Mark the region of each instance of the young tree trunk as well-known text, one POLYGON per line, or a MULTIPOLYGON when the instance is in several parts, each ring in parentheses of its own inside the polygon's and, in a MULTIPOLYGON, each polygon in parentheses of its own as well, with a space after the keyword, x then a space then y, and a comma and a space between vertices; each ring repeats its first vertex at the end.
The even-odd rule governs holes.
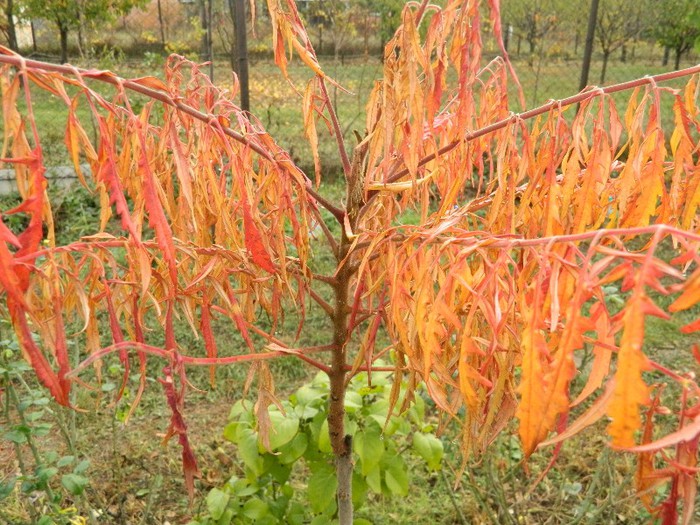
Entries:
POLYGON ((33 20, 30 20, 30 25, 32 44, 32 49, 35 54, 37 51, 36 36, 36 32, 34 22, 33 20))
POLYGON ((61 58, 60 57, 61 63, 68 63, 68 29, 63 23, 59 22, 58 23, 59 32, 60 36, 61 58))
POLYGON ((200 0, 199 5, 200 26, 201 32, 202 30, 200 41, 200 55, 202 60, 207 60, 209 48, 208 43, 208 27, 207 20, 208 22, 207 9, 207 0, 200 0))
POLYGON ((13 10, 14 10, 13 0, 6 0, 5 13, 7 21, 8 46, 15 52, 19 51, 17 38, 16 33, 13 10))
POLYGON ((675 49, 675 56, 674 69, 679 71, 680 67, 680 62, 683 50, 681 47, 679 47, 675 49))
POLYGON ((603 61, 601 73, 600 78, 600 84, 603 85, 605 81, 607 66, 609 59, 610 55, 610 51, 604 51, 603 56, 603 61))
MULTIPOLYGON (((333 337, 333 353, 331 369, 329 374, 330 388, 328 423, 330 442, 335 456, 337 480, 338 480, 337 493, 338 516, 340 525, 352 525, 353 518, 352 497, 352 445, 351 436, 345 434, 344 423, 345 410, 344 405, 346 387, 345 383, 346 373, 346 342, 348 338, 348 300, 351 275, 346 264, 338 272, 334 289, 335 301, 333 317, 334 330, 333 337)), ((338 261, 343 261, 351 243, 343 232, 338 261)))
POLYGON ((670 47, 666 46, 664 48, 664 53, 662 61, 662 66, 667 66, 669 61, 670 55, 670 47))
POLYGON ((157 0, 157 10, 160 32, 161 40, 161 44, 164 50, 166 45, 165 30, 163 17, 162 12, 161 0, 157 0))

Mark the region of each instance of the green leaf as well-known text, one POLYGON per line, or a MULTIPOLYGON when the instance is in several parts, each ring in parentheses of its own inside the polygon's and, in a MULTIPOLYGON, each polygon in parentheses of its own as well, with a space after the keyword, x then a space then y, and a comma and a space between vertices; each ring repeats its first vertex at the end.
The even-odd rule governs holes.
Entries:
POLYGON ((37 436, 42 437, 50 434, 54 424, 48 423, 40 423, 35 425, 33 429, 32 433, 37 436))
POLYGON ((305 406, 307 405, 316 404, 323 398, 324 392, 319 389, 313 387, 309 385, 304 385, 297 390, 295 394, 297 404, 305 406))
POLYGON ((361 395, 357 392, 352 391, 348 391, 346 394, 344 405, 348 412, 352 412, 363 407, 363 400, 361 395))
POLYGON ((297 433, 299 428, 299 419, 289 414, 286 416, 278 411, 269 411, 270 422, 269 441, 271 450, 275 450, 291 441, 297 433))
POLYGON ((71 494, 75 496, 82 494, 85 488, 89 482, 88 478, 85 477, 78 474, 70 473, 62 476, 61 482, 65 489, 71 494))
POLYGON ((228 504, 230 497, 230 495, 223 491, 217 488, 213 488, 207 496, 206 501, 208 511, 213 519, 217 520, 221 518, 228 504))
POLYGON ((59 467, 63 467, 69 465, 73 463, 76 457, 68 455, 70 456, 65 456, 61 458, 58 460, 56 465, 59 467))
POLYGON ((369 488, 366 479, 357 472, 353 472, 352 483, 352 504, 355 509, 359 508, 363 505, 366 500, 367 494, 369 488))
POLYGON ((305 421, 311 419, 319 413, 319 409, 308 405, 298 405, 294 408, 294 412, 300 420, 305 421))
POLYGON ((223 432, 223 436, 226 440, 235 444, 238 444, 239 435, 238 430, 242 423, 238 421, 232 421, 225 426, 223 432))
POLYGON ((441 463, 444 453, 444 449, 442 441, 433 434, 426 434, 419 432, 415 432, 413 435, 413 448, 419 456, 423 458, 427 463, 429 469, 433 471, 438 471, 441 467, 441 463))
POLYGON ((298 460, 305 452, 308 446, 308 436, 304 433, 298 433, 293 439, 279 450, 280 454, 278 457, 280 462, 283 464, 291 464, 298 460))
POLYGON ((354 449, 360 458, 362 465, 362 474, 366 476, 378 465, 384 454, 385 448, 380 429, 377 425, 370 425, 362 432, 357 432, 353 441, 354 445, 354 449))
POLYGON ((285 523, 289 525, 304 525, 306 515, 304 507, 298 502, 292 502, 287 512, 286 517, 285 523))
POLYGON ((6 481, 0 484, 0 501, 1 501, 11 495, 15 487, 17 481, 16 477, 11 477, 6 481))
POLYGON ((40 419, 44 416, 44 411, 42 410, 38 410, 30 413, 26 413, 25 415, 25 419, 30 422, 34 422, 40 419))
POLYGON ((381 470, 377 464, 365 477, 367 484, 372 491, 377 494, 381 494, 382 489, 381 484, 381 470))
POLYGON ((239 455, 245 464, 255 476, 260 476, 263 472, 263 462, 258 449, 258 436, 256 432, 249 428, 240 429, 238 447, 239 455))
POLYGON ((43 482, 47 482, 48 480, 52 478, 58 473, 58 469, 54 467, 41 467, 36 470, 36 475, 39 480, 43 482))
POLYGON ((325 419, 321 425, 318 437, 318 448, 323 452, 330 453, 332 449, 330 442, 328 423, 327 419, 325 419))
POLYGON ((244 504, 242 513, 247 517, 253 520, 258 520, 264 517, 268 512, 268 504, 260 499, 258 498, 251 498, 244 504))
POLYGON ((333 467, 324 463, 311 464, 312 473, 308 482, 308 496, 312 510, 317 513, 323 512, 330 504, 334 503, 337 487, 337 479, 333 467))
POLYGON ((72 471, 76 474, 80 474, 84 472, 89 468, 90 464, 90 460, 86 459, 80 461, 72 471))
POLYGON ((278 456, 269 454, 264 454, 264 468, 265 472, 270 474, 277 483, 282 484, 286 483, 291 473, 292 465, 284 465, 279 462, 278 456))
POLYGON ((353 525, 374 525, 370 521, 363 518, 357 518, 353 520, 353 525))
POLYGON ((234 517, 237 513, 235 509, 230 506, 225 509, 223 514, 220 519, 216 523, 216 525, 230 525, 232 522, 234 517))
POLYGON ((408 493, 408 475, 406 465, 400 456, 394 456, 391 460, 386 462, 385 481, 388 489, 393 495, 402 496, 406 496, 408 493))
POLYGON ((15 429, 7 432, 3 434, 3 439, 11 442, 17 444, 24 444, 27 440, 27 435, 23 432, 19 430, 15 429))

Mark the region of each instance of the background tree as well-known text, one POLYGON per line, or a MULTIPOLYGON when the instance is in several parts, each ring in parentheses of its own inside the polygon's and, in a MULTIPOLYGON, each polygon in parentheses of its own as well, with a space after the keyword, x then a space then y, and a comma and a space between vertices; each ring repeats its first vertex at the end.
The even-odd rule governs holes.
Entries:
POLYGON ((646 28, 647 16, 650 12, 647 0, 601 0, 598 11, 598 20, 595 34, 603 54, 603 61, 599 83, 604 84, 609 60, 612 53, 621 48, 630 41, 638 37, 646 28))
POLYGON ((517 36, 524 38, 528 45, 531 58, 535 55, 540 41, 556 28, 560 22, 564 7, 556 0, 518 0, 513 2, 505 2, 503 8, 504 21, 506 25, 511 25, 515 28, 517 36))
POLYGON ((8 47, 14 51, 18 51, 19 48, 17 40, 15 21, 15 16, 17 13, 15 6, 15 0, 6 0, 3 12, 4 16, 1 23, 2 31, 5 34, 8 47))
MULTIPOLYGON (((267 407, 276 400, 269 358, 295 356, 329 376, 328 437, 337 462, 337 499, 326 511, 343 525, 352 524, 351 485, 353 447, 344 425, 344 398, 349 378, 360 371, 393 371, 392 408, 408 404, 422 381, 445 419, 461 421, 464 457, 482 451, 515 416, 526 456, 541 444, 556 443, 607 416, 611 446, 639 454, 637 484, 644 503, 670 523, 676 519, 681 501, 684 522, 692 521, 700 421, 700 389, 691 370, 674 370, 643 353, 646 316, 681 316, 688 334, 700 328, 696 307, 700 299, 700 183, 695 129, 700 126, 695 75, 682 93, 658 86, 663 81, 698 73, 700 67, 589 91, 515 115, 509 107, 509 64, 498 59, 481 68, 481 7, 478 1, 450 0, 441 8, 426 1, 408 4, 385 53, 383 76, 370 95, 364 132, 350 153, 328 93, 329 78, 322 69, 293 2, 269 1, 276 61, 285 77, 291 48, 314 75, 299 92, 316 173, 306 175, 255 119, 251 120, 193 64, 172 57, 161 80, 151 77, 127 80, 110 73, 25 60, 7 51, 0 55, 5 132, 3 162, 14 168, 24 203, 0 216, 0 284, 18 341, 41 381, 59 402, 68 405, 72 381, 115 353, 125 367, 125 381, 137 365, 143 391, 148 359, 165 361, 160 381, 173 416, 166 437, 178 436, 187 486, 192 494, 198 470, 184 423, 188 367, 252 362, 258 390, 255 413, 262 446, 269 448, 272 429, 267 407), (62 246, 56 245, 39 131, 32 108, 32 90, 46 89, 69 108, 65 146, 82 178, 81 161, 90 164, 89 186, 102 196, 102 231, 62 246), (325 176, 317 152, 317 119, 323 119, 336 141, 346 193, 338 203, 324 195, 325 176), (325 344, 300 348, 297 334, 306 327, 306 313, 312 301, 326 314, 329 338, 325 344), (242 353, 221 356, 212 322, 226 319, 242 353), (83 362, 71 371, 66 336, 74 325, 84 334, 83 362), (203 339, 200 347, 180 345, 176 328, 178 318, 203 339), (331 273, 320 273, 313 258, 324 251, 334 261, 331 273), (26 226, 10 230, 3 218, 18 212, 27 216, 26 226), (611 93, 635 89, 623 114, 611 93), (663 406, 653 384, 674 383, 663 406), (663 503, 651 496, 662 479, 670 482, 663 503), (571 380, 579 372, 589 377, 582 391, 572 391, 571 380), (103 228, 114 213, 122 230, 115 236, 103 228), (137 113, 129 101, 133 93, 150 98, 137 113), (674 432, 656 430, 659 416, 677 426, 674 432), (594 354, 590 369, 579 364, 586 347, 594 354), (666 120, 662 97, 673 101, 673 119, 666 120), (383 329, 391 344, 380 348, 378 330, 383 329), (296 326, 288 333, 279 333, 291 318, 296 326), (583 413, 574 408, 585 400, 593 401, 583 413), (77 112, 78 105, 92 112, 86 120, 77 112), (84 128, 95 121, 95 139, 84 128), (114 86, 110 95, 96 84, 114 86)), ((499 2, 489 2, 494 35, 500 38, 499 2)))
POLYGON ((674 64, 675 70, 679 68, 682 54, 691 49, 700 36, 700 7, 694 0, 670 0, 664 3, 664 8, 660 11, 653 27, 653 35, 661 45, 671 49, 675 52, 675 60, 674 64))
POLYGON ((61 56, 61 63, 68 62, 68 39, 70 30, 79 29, 82 33, 84 25, 98 21, 103 22, 115 15, 129 12, 132 8, 146 4, 146 0, 91 0, 86 2, 82 0, 27 0, 27 14, 34 18, 41 18, 55 24, 59 32, 61 56))

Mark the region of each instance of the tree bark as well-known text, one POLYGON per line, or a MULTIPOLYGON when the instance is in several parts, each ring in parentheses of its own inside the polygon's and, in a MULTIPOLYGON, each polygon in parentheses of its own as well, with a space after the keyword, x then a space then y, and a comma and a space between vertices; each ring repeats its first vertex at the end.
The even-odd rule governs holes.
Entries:
POLYGON ((35 25, 33 20, 30 20, 30 24, 32 43, 32 49, 35 54, 37 52, 36 35, 35 25))
POLYGON ((670 47, 666 46, 664 48, 664 53, 662 61, 662 66, 667 66, 669 61, 670 55, 670 47))
MULTIPOLYGON (((351 276, 346 263, 338 272, 334 289, 335 299, 333 318, 334 329, 333 338, 333 354, 331 368, 329 375, 330 383, 330 393, 328 419, 329 437, 336 460, 338 517, 340 525, 352 525, 353 518, 352 497, 352 443, 351 436, 345 434, 344 421, 345 411, 344 404, 346 387, 345 383, 346 373, 346 342, 348 338, 348 296, 351 276)), ((343 232, 338 262, 344 260, 351 243, 343 232)))
POLYGON ((15 52, 19 51, 13 12, 14 8, 13 0, 6 0, 5 13, 7 20, 7 24, 8 46, 15 52))
POLYGON ((68 29, 63 23, 59 22, 58 23, 59 32, 60 36, 61 56, 61 63, 68 63, 68 29))
POLYGON ((679 71, 680 67, 680 62, 683 50, 681 47, 675 49, 675 56, 674 69, 679 71))

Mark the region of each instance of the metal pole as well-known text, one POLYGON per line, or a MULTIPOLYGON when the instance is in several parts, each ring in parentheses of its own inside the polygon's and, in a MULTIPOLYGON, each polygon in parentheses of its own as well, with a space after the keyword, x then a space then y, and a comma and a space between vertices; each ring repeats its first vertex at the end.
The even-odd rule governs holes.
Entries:
POLYGON ((588 80, 592 55, 595 32, 597 21, 597 15, 599 3, 599 0, 591 0, 588 23, 584 54, 579 87, 579 91, 583 90, 588 84, 588 80))

